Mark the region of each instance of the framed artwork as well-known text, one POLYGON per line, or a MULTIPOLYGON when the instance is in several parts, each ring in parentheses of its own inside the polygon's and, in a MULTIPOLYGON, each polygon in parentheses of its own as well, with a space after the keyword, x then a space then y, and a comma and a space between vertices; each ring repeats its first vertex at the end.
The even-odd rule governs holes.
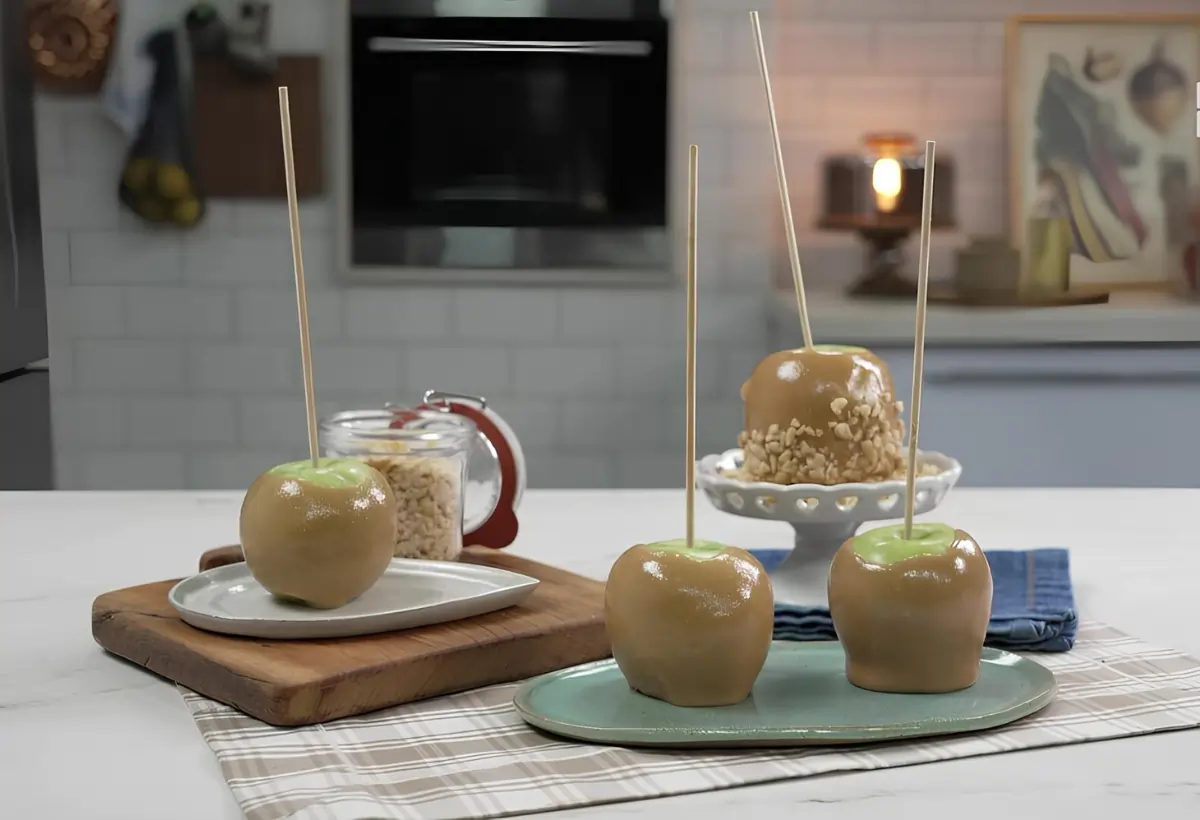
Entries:
POLYGON ((1197 134, 1200 100, 1200 16, 1156 15, 1064 16, 1038 15, 1011 18, 1008 22, 1006 44, 1011 239, 1027 258, 1049 254, 1065 266, 1066 286, 1073 291, 1159 288, 1184 275, 1186 261, 1200 239, 1189 217, 1200 189, 1200 139, 1197 134))

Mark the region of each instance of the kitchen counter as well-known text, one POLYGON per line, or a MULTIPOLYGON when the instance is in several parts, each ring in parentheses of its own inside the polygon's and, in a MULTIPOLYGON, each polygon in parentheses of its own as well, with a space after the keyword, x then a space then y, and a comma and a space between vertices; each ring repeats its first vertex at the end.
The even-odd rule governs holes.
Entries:
MULTIPOLYGON (((5 753, 0 775, 5 817, 104 820, 233 820, 242 816, 174 686, 102 653, 89 636, 92 598, 105 590, 189 574, 204 549, 235 541, 241 493, 59 493, 0 494, 0 735, 5 753)), ((970 815, 975 820, 1133 813, 1164 820, 1195 817, 1200 798, 1195 761, 1200 758, 1200 730, 887 770, 831 776, 704 794, 562 812, 554 817, 664 816, 675 811, 702 820, 752 812, 760 816, 875 820, 880 812, 938 820, 970 815)), ((1189 615, 1200 562, 1194 535, 1200 490, 981 490, 953 491, 938 517, 966 527, 988 547, 1071 546, 1080 608, 1085 617, 1109 623, 1141 638, 1200 655, 1200 635, 1189 615)), ((522 536, 512 550, 602 579, 616 556, 631 543, 679 536, 683 495, 676 491, 530 491, 522 506, 522 536)), ((697 510, 700 535, 748 547, 783 545, 791 538, 787 526, 721 515, 701 500, 697 510)))
MULTIPOLYGON (((1043 308, 969 308, 935 304, 928 307, 926 339, 929 345, 990 346, 1045 344, 1200 344, 1200 304, 1170 298, 1163 293, 1114 293, 1107 304, 1043 308)), ((853 343, 869 346, 893 344, 912 345, 916 303, 905 300, 878 300, 854 299, 841 294, 818 292, 809 294, 809 313, 814 338, 819 342, 853 343)), ((781 336, 794 336, 799 347, 800 333, 795 298, 790 289, 771 293, 772 320, 781 336)))

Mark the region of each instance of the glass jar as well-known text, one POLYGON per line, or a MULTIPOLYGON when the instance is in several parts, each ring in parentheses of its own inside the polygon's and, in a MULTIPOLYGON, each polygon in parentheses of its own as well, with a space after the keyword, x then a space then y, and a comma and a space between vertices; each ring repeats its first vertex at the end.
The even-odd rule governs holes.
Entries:
POLYGON ((516 512, 526 487, 527 471, 523 451, 513 430, 482 398, 431 390, 425 392, 422 403, 411 409, 389 405, 382 409, 337 413, 320 424, 320 447, 326 456, 361 458, 385 476, 398 504, 396 557, 455 560, 465 545, 502 549, 514 542, 518 531, 516 512))
POLYGON ((320 426, 320 442, 323 453, 329 457, 351 457, 363 460, 383 475, 395 495, 397 526, 395 557, 446 560, 457 560, 463 546, 463 519, 467 474, 468 451, 477 432, 470 421, 439 410, 418 408, 401 412, 393 409, 342 412, 324 420, 320 426))

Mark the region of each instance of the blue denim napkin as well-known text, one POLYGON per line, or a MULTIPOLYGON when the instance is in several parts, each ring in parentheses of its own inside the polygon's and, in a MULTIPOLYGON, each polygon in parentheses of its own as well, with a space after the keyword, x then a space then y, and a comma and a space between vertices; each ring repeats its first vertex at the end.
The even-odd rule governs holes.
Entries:
MULTIPOLYGON (((1067 550, 1060 548, 1042 548, 1025 551, 987 551, 993 581, 993 605, 986 641, 987 646, 1014 651, 1064 652, 1072 649, 1078 626, 1067 550)), ((775 639, 803 641, 835 640, 836 636, 828 609, 778 604, 775 610, 775 639)), ((781 564, 789 549, 762 549, 751 551, 769 572, 781 564)))

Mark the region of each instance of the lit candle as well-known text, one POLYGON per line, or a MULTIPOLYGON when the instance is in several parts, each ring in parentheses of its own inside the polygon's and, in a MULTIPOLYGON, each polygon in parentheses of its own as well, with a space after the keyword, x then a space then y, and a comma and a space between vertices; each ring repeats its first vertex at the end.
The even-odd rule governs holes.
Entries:
POLYGON ((875 194, 876 204, 879 210, 886 213, 890 213, 895 209, 902 186, 902 170, 899 161, 892 157, 881 157, 874 162, 872 177, 872 184, 875 194))

